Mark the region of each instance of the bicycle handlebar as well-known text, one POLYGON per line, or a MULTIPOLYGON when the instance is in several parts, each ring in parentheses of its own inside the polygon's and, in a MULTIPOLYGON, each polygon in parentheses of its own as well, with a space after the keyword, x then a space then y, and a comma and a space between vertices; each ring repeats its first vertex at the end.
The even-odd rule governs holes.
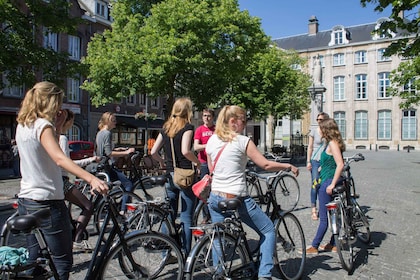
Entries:
POLYGON ((364 161, 365 159, 365 158, 362 153, 357 153, 349 157, 344 157, 344 160, 346 164, 349 164, 354 161, 356 162, 360 161, 364 161))

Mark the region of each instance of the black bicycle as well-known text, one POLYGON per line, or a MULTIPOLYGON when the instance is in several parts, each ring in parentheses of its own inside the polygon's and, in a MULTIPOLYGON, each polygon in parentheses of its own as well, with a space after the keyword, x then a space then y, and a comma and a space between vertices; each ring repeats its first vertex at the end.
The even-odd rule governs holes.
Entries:
MULTIPOLYGON (((153 279, 157 278, 170 279, 182 279, 184 262, 182 254, 173 240, 166 235, 155 232, 141 231, 134 231, 127 233, 127 228, 126 223, 119 222, 120 216, 117 207, 112 197, 105 195, 104 197, 109 209, 100 232, 85 279, 153 279), (111 220, 113 225, 112 230, 107 233, 107 225, 111 220)), ((44 239, 42 232, 39 228, 41 220, 49 217, 49 210, 45 209, 29 215, 17 216, 7 221, 7 225, 8 229, 13 232, 17 232, 34 233, 41 248, 41 257, 33 264, 22 264, 15 266, 4 266, 0 268, 1 272, 10 279, 22 279, 26 271, 36 266, 42 266, 44 273, 36 279, 49 279, 53 276, 56 279, 60 279, 58 275, 48 247, 44 239)))
POLYGON ((371 234, 368 220, 358 203, 356 199, 360 197, 356 192, 354 181, 350 171, 350 164, 353 162, 364 161, 364 156, 359 153, 347 158, 346 156, 343 174, 343 181, 333 189, 333 201, 326 205, 329 215, 329 219, 332 232, 335 242, 342 267, 350 273, 352 271, 354 258, 353 253, 353 246, 357 239, 365 243, 369 243, 371 234))
MULTIPOLYGON (((219 204, 219 208, 225 211, 230 211, 232 217, 225 219, 224 223, 218 223, 198 225, 193 228, 193 234, 201 236, 201 239, 196 243, 187 259, 185 267, 185 274, 188 279, 253 279, 258 270, 258 248, 251 250, 248 244, 245 232, 242 226, 242 222, 236 212, 238 205, 237 199, 223 201, 219 204), (213 244, 215 240, 219 240, 219 244, 222 244, 221 248, 215 248, 213 244), (213 260, 214 253, 218 256, 217 261, 213 260)), ((298 279, 302 276, 306 260, 306 246, 304 233, 299 221, 295 215, 288 211, 283 211, 275 198, 274 189, 268 185, 267 191, 259 202, 266 205, 266 213, 274 223, 276 231, 276 246, 274 260, 275 266, 278 270, 284 279, 298 279)), ((267 182, 279 177, 283 176, 291 170, 284 170, 270 176, 264 177, 258 174, 255 175, 265 179, 267 182)))

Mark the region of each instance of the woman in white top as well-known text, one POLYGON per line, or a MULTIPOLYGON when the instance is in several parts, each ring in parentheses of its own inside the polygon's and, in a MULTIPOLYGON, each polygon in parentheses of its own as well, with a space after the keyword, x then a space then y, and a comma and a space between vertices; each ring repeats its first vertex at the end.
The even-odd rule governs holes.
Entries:
POLYGON ((225 106, 218 115, 215 131, 207 143, 206 150, 209 169, 211 171, 215 159, 219 151, 225 146, 219 158, 216 166, 213 172, 212 183, 212 190, 208 202, 211 217, 213 222, 222 222, 227 215, 222 213, 218 207, 218 201, 237 197, 241 199, 243 203, 239 209, 239 213, 242 220, 259 234, 260 238, 260 250, 261 254, 260 265, 258 275, 259 279, 271 279, 271 271, 273 267, 273 256, 275 245, 275 231, 274 226, 270 219, 247 193, 245 175, 245 171, 248 158, 260 167, 267 171, 277 171, 291 167, 293 173, 297 176, 299 173, 299 169, 290 164, 276 162, 267 160, 259 151, 253 141, 247 136, 241 135, 246 125, 246 114, 245 110, 238 106, 225 106))
MULTIPOLYGON (((18 196, 19 208, 19 214, 23 215, 45 208, 50 209, 52 216, 42 221, 41 229, 44 235, 61 279, 68 279, 73 260, 72 253, 72 237, 70 220, 64 200, 63 182, 60 167, 83 179, 89 183, 93 189, 100 193, 105 193, 109 190, 107 184, 81 168, 65 155, 59 146, 55 129, 55 122, 61 126, 64 119, 60 111, 63 99, 64 92, 54 84, 49 82, 40 82, 27 92, 23 101, 17 118, 18 124, 15 138, 19 149, 21 162, 21 173, 22 177, 18 196)), ((35 262, 38 256, 39 247, 34 235, 28 236, 29 262, 35 262)), ((37 274, 41 269, 35 268, 32 274, 37 274)))

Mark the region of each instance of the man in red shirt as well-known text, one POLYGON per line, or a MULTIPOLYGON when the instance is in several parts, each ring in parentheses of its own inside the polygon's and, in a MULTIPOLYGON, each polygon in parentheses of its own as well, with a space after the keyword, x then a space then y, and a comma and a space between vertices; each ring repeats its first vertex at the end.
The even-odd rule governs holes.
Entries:
MULTIPOLYGON (((207 155, 205 151, 206 146, 207 142, 210 137, 214 132, 215 128, 214 121, 214 110, 207 108, 202 111, 203 125, 199 126, 196 130, 194 136, 194 149, 198 154, 198 158, 201 163, 200 174, 200 180, 204 175, 209 173, 207 162, 207 155)), ((207 206, 203 210, 204 215, 203 219, 203 223, 207 223, 210 219, 210 215, 207 206)))

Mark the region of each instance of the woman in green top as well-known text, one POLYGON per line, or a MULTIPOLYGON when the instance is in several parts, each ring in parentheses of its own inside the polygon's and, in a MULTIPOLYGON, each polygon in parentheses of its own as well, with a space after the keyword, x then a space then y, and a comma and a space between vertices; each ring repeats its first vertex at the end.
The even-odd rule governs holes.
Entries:
POLYGON ((344 152, 345 146, 337 125, 334 119, 328 119, 323 121, 319 124, 321 132, 321 135, 325 140, 327 144, 321 155, 320 162, 320 173, 321 185, 319 191, 319 215, 320 221, 316 235, 312 242, 312 246, 306 250, 307 254, 317 254, 320 249, 324 251, 336 251, 336 249, 333 238, 331 238, 330 242, 323 246, 319 246, 328 228, 328 218, 326 204, 330 202, 333 189, 339 181, 344 165, 342 153, 344 152))

